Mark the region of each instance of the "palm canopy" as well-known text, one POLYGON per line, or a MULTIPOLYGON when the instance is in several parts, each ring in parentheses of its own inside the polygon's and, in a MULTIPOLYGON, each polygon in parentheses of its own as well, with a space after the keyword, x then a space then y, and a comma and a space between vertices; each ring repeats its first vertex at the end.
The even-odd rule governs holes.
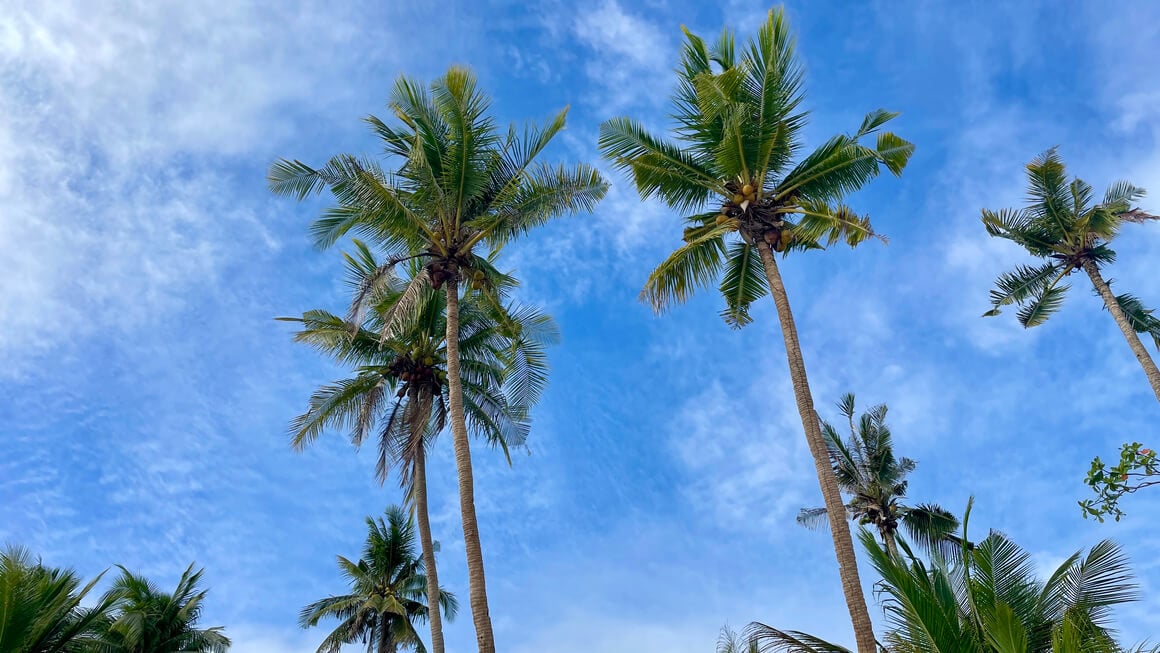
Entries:
MULTIPOLYGON (((903 503, 908 489, 907 476, 916 468, 916 462, 908 458, 895 456, 890 428, 886 423, 888 408, 884 405, 875 406, 857 417, 854 394, 845 394, 838 403, 838 408, 849 423, 849 437, 845 442, 833 424, 822 421, 822 430, 836 478, 842 491, 850 497, 846 505, 848 516, 862 524, 875 526, 887 549, 894 550, 896 534, 900 526, 910 537, 924 548, 958 546, 957 532, 960 523, 950 512, 935 504, 920 504, 911 507, 903 503)), ((809 527, 817 527, 825 523, 828 517, 825 507, 801 510, 797 522, 809 527)))
POLYGON ((146 578, 121 567, 121 574, 104 596, 111 602, 115 616, 107 623, 98 645, 93 649, 97 653, 225 653, 231 642, 222 632, 222 627, 199 628, 198 624, 208 590, 198 587, 202 577, 202 570, 195 571, 192 564, 184 571, 173 593, 164 592, 146 578))
POLYGON ((482 243, 494 250, 519 235, 561 214, 592 210, 608 188, 596 169, 590 165, 555 166, 535 161, 565 125, 566 108, 541 127, 530 125, 501 132, 488 114, 490 100, 477 88, 475 76, 465 68, 453 67, 427 87, 404 76, 397 79, 388 104, 398 123, 393 125, 372 115, 365 120, 380 140, 391 167, 386 169, 372 159, 340 154, 318 169, 296 160, 280 160, 271 166, 268 183, 274 193, 302 198, 329 189, 337 201, 311 227, 317 246, 329 247, 348 234, 356 234, 382 247, 388 258, 373 281, 384 279, 399 260, 412 255, 425 261, 423 281, 438 289, 443 283, 469 270, 476 279, 490 267, 486 257, 475 254, 475 245, 482 243))
MULTIPOLYGON (((1046 580, 1036 572, 1029 553, 1001 534, 993 532, 971 550, 961 546, 956 557, 948 559, 936 554, 930 562, 923 561, 906 549, 906 557, 889 554, 865 529, 860 537, 882 579, 880 585, 890 629, 885 636, 885 649, 898 652, 953 651, 965 653, 1117 653, 1144 648, 1127 649, 1116 642, 1111 620, 1113 607, 1139 598, 1126 557, 1117 545, 1107 540, 1067 558, 1046 580)), ((780 630, 755 622, 746 633, 762 653, 848 653, 848 649, 804 633, 780 630)), ((966 539, 965 526, 960 538, 966 539)))
POLYGON ((111 603, 102 599, 90 608, 81 605, 100 577, 83 586, 75 571, 46 567, 26 550, 14 546, 0 551, 0 651, 16 653, 71 653, 90 650, 101 623, 105 620, 111 603))
MULTIPOLYGON (((349 583, 350 593, 325 598, 304 607, 299 616, 299 624, 304 628, 314 627, 325 619, 337 619, 341 622, 325 639, 318 649, 318 653, 337 653, 343 645, 361 641, 366 643, 368 653, 394 652, 400 646, 423 652, 425 648, 414 626, 428 618, 427 591, 423 560, 415 554, 415 529, 412 521, 400 507, 392 506, 386 510, 385 518, 366 518, 368 532, 359 560, 354 562, 342 556, 337 557, 339 570, 349 583)), ((439 608, 447 619, 453 618, 458 609, 458 604, 453 594, 440 590, 439 608)))
MULTIPOLYGON (((346 430, 356 447, 376 436, 378 449, 376 476, 383 483, 392 467, 400 467, 402 486, 410 488, 410 466, 416 447, 425 446, 447 425, 446 296, 426 285, 412 283, 425 272, 416 261, 409 264, 409 277, 393 277, 366 298, 358 297, 381 264, 367 245, 355 239, 353 253, 344 254, 349 282, 356 294, 355 305, 366 303, 371 310, 353 311, 359 324, 322 310, 311 310, 296 318, 279 318, 302 325, 295 337, 353 371, 353 376, 319 388, 310 398, 308 409, 291 423, 292 445, 303 449, 328 429, 346 430)), ((530 410, 547 383, 546 347, 559 339, 555 321, 538 310, 505 299, 515 281, 487 264, 494 294, 476 290, 466 293, 460 309, 459 341, 466 416, 470 430, 508 454, 511 448, 524 447, 530 426, 530 410)))
POLYGON ((628 118, 614 118, 600 126, 599 147, 613 165, 630 173, 642 198, 656 197, 685 216, 684 244, 651 274, 641 295, 658 311, 687 300, 696 290, 720 278, 719 289, 727 302, 722 317, 738 328, 750 322, 749 305, 766 293, 757 243, 763 243, 782 253, 820 248, 843 240, 852 247, 876 235, 867 217, 855 214, 841 199, 877 176, 883 167, 899 175, 914 149, 912 144, 880 128, 897 115, 880 109, 867 115, 855 133, 836 136, 803 157, 801 135, 808 114, 803 108, 802 70, 795 51, 795 41, 782 10, 773 9, 755 39, 739 50, 729 29, 710 45, 687 29, 678 72, 679 84, 674 99, 675 139, 670 141, 649 133, 641 124, 628 118), (870 146, 862 142, 873 136, 876 141, 870 146))
MULTIPOLYGON (((1057 150, 1053 148, 1026 165, 1028 186, 1027 205, 1022 209, 982 210, 982 221, 989 235, 1014 242, 1044 262, 1039 265, 1022 265, 998 278, 991 293, 992 308, 984 315, 996 316, 1004 306, 1018 305, 1017 320, 1025 327, 1039 326, 1060 308, 1069 287, 1065 282, 1070 274, 1091 264, 1097 269, 1115 261, 1116 254, 1111 245, 1125 223, 1141 223, 1160 219, 1133 206, 1146 192, 1125 181, 1112 184, 1098 203, 1091 186, 1077 178, 1068 179, 1065 165, 1057 150)), ((1122 293, 1114 298, 1137 333, 1150 335, 1160 349, 1160 320, 1135 297, 1122 293)))

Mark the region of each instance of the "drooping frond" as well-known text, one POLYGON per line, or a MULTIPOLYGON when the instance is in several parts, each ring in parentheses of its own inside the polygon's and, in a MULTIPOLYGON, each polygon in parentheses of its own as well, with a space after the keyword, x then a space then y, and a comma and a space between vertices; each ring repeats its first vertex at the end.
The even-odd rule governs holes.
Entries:
POLYGON ((720 290, 726 299, 727 307, 721 313, 727 323, 736 328, 740 328, 751 322, 749 308, 752 303, 767 294, 768 289, 764 275, 764 269, 759 255, 754 246, 739 240, 730 246, 726 255, 725 269, 720 286, 720 290))
POLYGON ((1134 330, 1138 333, 1150 336, 1159 351, 1160 349, 1160 319, 1154 315, 1154 309, 1147 309, 1138 298, 1126 293, 1116 296, 1117 303, 1134 330))
POLYGON ((760 653, 851 653, 849 649, 829 642, 809 634, 796 631, 783 631, 758 622, 753 622, 744 630, 744 637, 750 641, 756 643, 757 649, 760 653))
POLYGON ((696 290, 709 284, 720 272, 726 252, 724 237, 726 230, 718 227, 708 229, 674 252, 651 273, 640 296, 658 312, 666 311, 673 303, 685 303, 696 290))
POLYGON ((1066 292, 1070 287, 1066 285, 1060 286, 1050 281, 1034 291, 1023 306, 1017 313, 1017 318, 1020 324, 1026 328, 1037 326, 1043 323, 1062 306, 1066 292))
POLYGON ((995 288, 991 292, 992 310, 984 315, 988 316, 999 315, 1000 307, 1016 303, 1022 303, 1041 293, 1049 282, 1060 274, 1057 264, 1053 262, 1049 262, 1037 267, 1024 265, 1018 266, 1012 271, 999 276, 995 283, 995 288))

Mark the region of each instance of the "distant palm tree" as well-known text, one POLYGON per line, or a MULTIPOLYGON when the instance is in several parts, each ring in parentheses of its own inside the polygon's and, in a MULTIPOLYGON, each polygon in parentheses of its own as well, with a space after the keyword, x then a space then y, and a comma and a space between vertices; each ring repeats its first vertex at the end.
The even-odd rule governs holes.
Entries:
POLYGON ((1061 285, 1071 273, 1081 270, 1086 273, 1143 369, 1155 395, 1160 401, 1160 371, 1137 335, 1148 334, 1160 349, 1160 320, 1135 297, 1129 294, 1114 295, 1100 268, 1115 261, 1116 254, 1110 247, 1124 223, 1141 223, 1160 220, 1160 216, 1146 213, 1132 204, 1145 195, 1144 190, 1122 180, 1110 186, 1100 202, 1095 201, 1092 187, 1077 178, 1068 180, 1064 164, 1056 149, 1051 149, 1027 165, 1029 203, 1024 209, 982 210, 982 221, 989 235, 1011 240, 1045 263, 1037 266, 1024 265, 1000 276, 991 292, 993 308, 984 316, 997 316, 1004 305, 1019 304, 1017 319, 1026 328, 1044 323, 1062 304, 1068 285, 1061 285))
MULTIPOLYGON (((822 422, 822 429, 837 480, 843 492, 852 497, 846 504, 846 515, 862 524, 875 526, 887 550, 897 556, 896 536, 900 525, 912 539, 925 548, 938 547, 956 549, 961 543, 955 534, 959 526, 958 518, 936 504, 921 504, 912 507, 901 503, 906 496, 908 484, 906 477, 917 465, 909 458, 895 458, 891 433, 885 422, 888 408, 884 405, 873 407, 856 421, 855 396, 847 393, 838 403, 839 409, 849 422, 849 439, 844 443, 835 428, 827 422, 822 422)), ((827 522, 829 512, 823 507, 802 510, 797 518, 800 524, 813 528, 827 522)))
MULTIPOLYGON (((937 560, 929 565, 906 551, 906 557, 893 555, 880 546, 867 530, 860 537, 882 579, 880 587, 885 596, 884 606, 890 626, 883 648, 894 653, 925 653, 936 650, 962 653, 1121 653, 1145 651, 1145 647, 1126 647, 1115 642, 1111 621, 1111 607, 1139 599, 1126 556, 1118 546, 1107 539, 1092 547, 1086 555, 1077 551, 1045 579, 1036 572, 1029 554, 1001 534, 993 533, 971 550, 961 547, 958 561, 937 560)), ((805 633, 781 630, 755 622, 745 632, 762 653, 850 653, 846 648, 805 633)))
MULTIPOLYGON (((338 653, 343 645, 363 642, 368 653, 395 653, 401 647, 421 652, 426 650, 414 626, 432 614, 425 602, 427 582, 422 558, 414 554, 414 524, 402 508, 392 506, 386 510, 386 520, 367 518, 368 533, 360 559, 355 563, 342 556, 337 557, 339 569, 350 583, 350 593, 343 595, 331 596, 308 605, 300 612, 299 623, 304 629, 316 626, 324 619, 336 618, 341 622, 325 639, 318 649, 318 653, 338 653)), ((444 590, 439 593, 439 610, 452 619, 458 607, 455 597, 444 590)))
POLYGON ((0 554, 0 651, 7 653, 72 653, 90 650, 100 625, 106 617, 110 601, 102 600, 89 608, 81 605, 101 576, 84 585, 74 571, 45 567, 24 548, 6 547, 0 554))
POLYGON ((229 649, 230 641, 222 632, 222 627, 199 628, 198 623, 208 590, 198 588, 203 572, 190 565, 183 573, 173 593, 162 592, 153 582, 120 566, 121 574, 105 594, 112 607, 111 615, 96 651, 100 653, 222 653, 229 649))
POLYGON ((474 502, 474 485, 459 347, 460 291, 469 284, 486 293, 492 286, 493 267, 480 248, 494 252, 526 232, 564 214, 592 210, 607 191, 607 185, 592 165, 552 166, 536 160, 565 124, 566 108, 540 129, 533 126, 501 132, 489 114, 490 99, 478 89, 475 76, 463 67, 452 67, 428 86, 400 76, 391 94, 390 107, 398 122, 395 126, 374 117, 367 118, 397 168, 389 174, 373 161, 342 154, 318 170, 299 161, 280 160, 271 167, 269 179, 271 191, 300 199, 329 188, 339 202, 311 227, 320 246, 330 246, 349 233, 363 234, 391 257, 370 279, 372 288, 390 277, 396 264, 407 258, 423 259, 423 273, 411 277, 411 285, 442 289, 446 297, 446 337, 449 413, 458 477, 471 610, 480 653, 496 652, 486 592, 486 581, 474 502))
MULTIPOLYGON (((361 326, 324 311, 309 311, 300 318, 279 318, 303 325, 294 339, 309 344, 341 365, 355 369, 355 376, 321 388, 311 396, 309 409, 291 423, 292 444, 297 451, 306 447, 328 428, 347 430, 356 448, 369 439, 377 439, 376 478, 383 484, 391 469, 399 469, 399 481, 416 516, 428 584, 428 604, 436 602, 439 590, 434 541, 430 530, 426 475, 427 450, 446 425, 449 384, 446 369, 445 294, 423 286, 413 286, 404 279, 395 279, 379 290, 361 326)), ((465 410, 470 430, 506 452, 523 445, 527 435, 529 405, 537 399, 547 377, 545 346, 559 338, 552 318, 528 307, 511 304, 503 311, 476 291, 464 295, 460 323, 460 346, 465 410)), ((366 245, 355 239, 355 253, 345 255, 348 278, 358 294, 380 264, 366 245)), ((441 614, 430 614, 432 648, 438 653, 444 650, 441 614)), ((498 294, 503 297, 514 281, 497 273, 498 294)), ((419 264, 411 263, 410 273, 422 274, 419 264)))
MULTIPOLYGON (((880 128, 897 115, 879 109, 867 115, 855 134, 835 136, 803 158, 802 130, 807 120, 803 108, 802 69, 795 53, 795 40, 782 9, 773 9, 754 40, 739 50, 727 29, 712 46, 686 30, 674 106, 676 140, 670 141, 652 134, 630 118, 612 118, 600 127, 599 147, 614 166, 630 173, 642 198, 656 197, 685 216, 684 244, 651 272, 641 296, 660 312, 691 297, 694 292, 717 281, 726 306, 722 316, 737 328, 751 322, 749 306, 769 292, 777 309, 796 403, 826 506, 833 514, 842 510, 841 498, 819 427, 795 324, 776 256, 818 249, 840 241, 852 246, 877 237, 867 217, 856 215, 841 198, 865 185, 885 168, 900 175, 913 150, 912 144, 880 128), (876 137, 874 147, 862 142, 876 137)), ((845 520, 832 520, 830 525, 840 576, 860 653, 876 653, 872 625, 862 591, 852 539, 845 520)), ((770 352, 764 347, 750 358, 766 373, 770 352)))

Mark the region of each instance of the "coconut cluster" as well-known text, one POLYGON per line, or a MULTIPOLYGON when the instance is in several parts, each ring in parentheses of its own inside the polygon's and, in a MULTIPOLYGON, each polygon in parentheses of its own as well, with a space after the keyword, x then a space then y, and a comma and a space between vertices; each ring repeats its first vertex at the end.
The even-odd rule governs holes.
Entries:
MULTIPOLYGON (((468 267, 466 262, 452 259, 436 258, 427 265, 427 272, 433 289, 438 290, 449 281, 462 279, 461 271, 468 267)), ((473 270, 469 276, 471 289, 482 289, 486 284, 486 274, 481 270, 473 270)))
MULTIPOLYGON (((414 348, 405 354, 397 356, 388 367, 389 371, 407 385, 441 387, 447 381, 446 372, 435 366, 441 362, 433 353, 425 352, 419 348, 414 348)), ((399 388, 397 396, 401 397, 406 394, 407 386, 399 388)))
MULTIPOLYGON (((728 227, 742 231, 747 240, 751 238, 760 238, 770 245, 776 252, 784 251, 792 241, 792 234, 777 211, 774 199, 768 196, 762 196, 759 184, 753 181, 736 180, 726 183, 725 188, 730 195, 722 205, 715 221, 716 227, 728 227)), ((696 228, 687 228, 684 234, 686 243, 695 237, 696 228)))

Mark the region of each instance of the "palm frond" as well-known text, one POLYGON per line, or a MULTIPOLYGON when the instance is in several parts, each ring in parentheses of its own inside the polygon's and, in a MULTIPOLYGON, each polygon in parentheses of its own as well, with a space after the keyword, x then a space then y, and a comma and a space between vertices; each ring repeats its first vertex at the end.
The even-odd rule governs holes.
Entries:
POLYGON ((766 294, 768 290, 764 275, 764 269, 759 254, 753 246, 743 241, 738 241, 729 247, 726 257, 725 269, 720 285, 720 291, 726 299, 727 308, 720 313, 727 323, 734 328, 740 328, 753 321, 748 312, 752 303, 766 294))
POLYGON ((720 272, 726 252, 724 237, 727 232, 726 228, 716 227, 706 231, 674 252, 651 273, 641 294, 641 298, 648 303, 658 312, 666 311, 673 303, 685 303, 696 290, 709 284, 720 272))

